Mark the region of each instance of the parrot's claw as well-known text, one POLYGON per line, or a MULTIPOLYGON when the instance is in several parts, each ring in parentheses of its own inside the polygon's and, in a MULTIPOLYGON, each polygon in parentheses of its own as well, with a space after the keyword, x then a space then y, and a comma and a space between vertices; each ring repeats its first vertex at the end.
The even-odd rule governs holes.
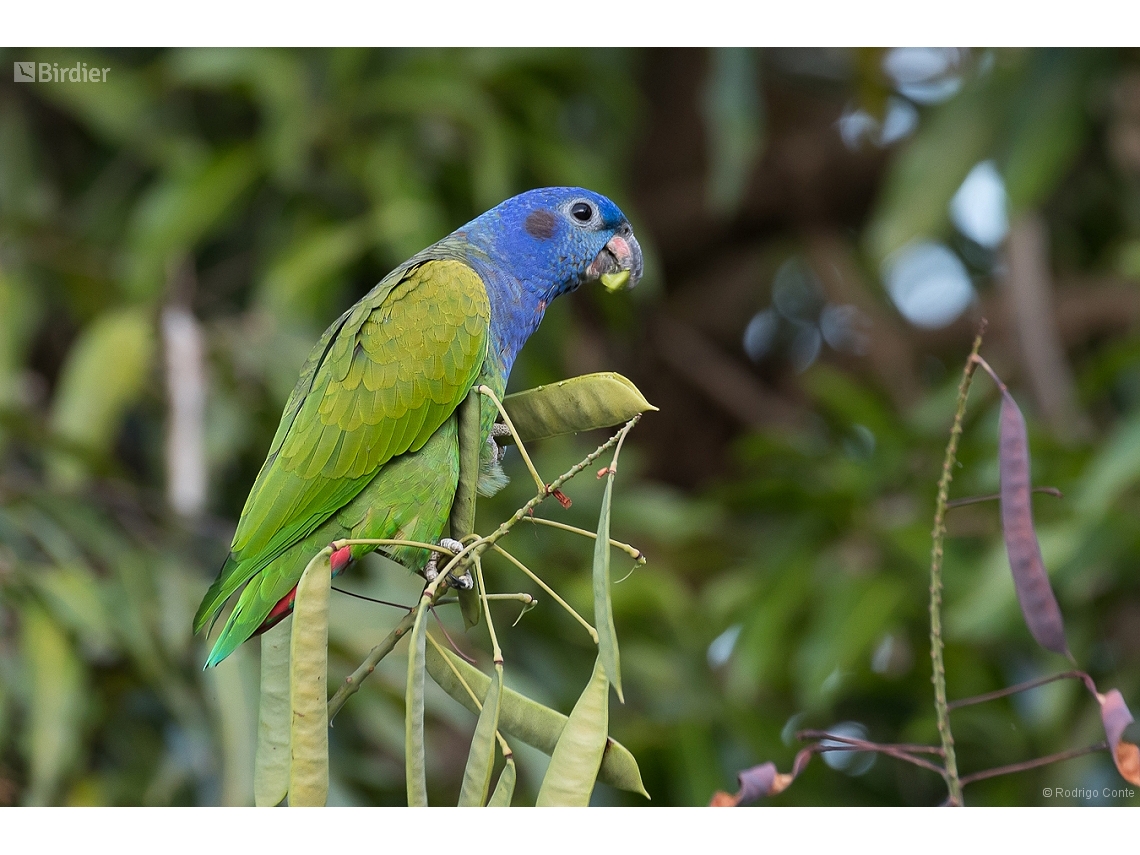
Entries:
MULTIPOLYGON (((433 552, 426 565, 423 572, 425 578, 429 583, 435 580, 439 574, 439 560, 445 557, 441 552, 433 552)), ((460 577, 453 576, 450 585, 455 588, 463 590, 470 590, 474 585, 469 571, 460 577)), ((465 546, 454 538, 440 538, 439 545, 454 554, 458 554, 465 546)))
POLYGON ((498 466, 502 461, 506 453, 506 447, 496 442, 496 438, 512 435, 510 429, 507 425, 497 422, 492 425, 490 434, 487 441, 491 449, 491 454, 492 466, 498 466))

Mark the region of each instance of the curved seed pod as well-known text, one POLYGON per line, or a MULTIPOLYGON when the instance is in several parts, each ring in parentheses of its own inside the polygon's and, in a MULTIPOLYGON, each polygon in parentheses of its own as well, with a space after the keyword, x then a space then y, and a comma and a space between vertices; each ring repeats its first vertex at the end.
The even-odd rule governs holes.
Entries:
POLYGON ((1000 416, 999 460, 1001 489, 1000 498, 1003 534, 1019 604, 1031 634, 1044 648, 1071 658, 1065 639, 1062 616, 1044 565, 1032 517, 1029 449, 1025 422, 1020 410, 1007 390, 1003 389, 1000 416))
POLYGON ((290 670, 291 616, 261 635, 261 667, 258 739, 255 760, 254 791, 255 806, 275 806, 281 803, 288 793, 290 768, 290 730, 291 718, 290 695, 290 670))
POLYGON ((1130 741, 1128 730, 1133 718, 1119 690, 1113 689, 1103 695, 1097 694, 1097 699, 1101 707, 1102 720, 1113 759, 1122 777, 1133 785, 1140 786, 1140 749, 1135 741, 1130 741))
MULTIPOLYGON (((523 443, 559 435, 608 427, 624 423, 637 414, 658 409, 649 403, 631 381, 616 372, 603 372, 576 377, 506 396, 503 404, 523 443)), ((509 435, 501 441, 514 442, 509 435)))
POLYGON ((502 665, 496 665, 479 717, 471 744, 458 803, 459 807, 470 806, 482 806, 487 798, 495 753, 495 735, 498 725, 503 674, 502 665))
POLYGON ((608 701, 609 683, 602 660, 599 655, 589 682, 578 700, 556 745, 537 797, 536 806, 557 806, 584 807, 588 805, 599 770, 608 735, 608 701))
POLYGON ((615 688, 619 700, 624 703, 620 673, 620 656, 612 609, 610 559, 610 514, 613 484, 615 475, 612 467, 608 473, 601 506, 593 559, 592 574, 595 620, 599 641, 599 654, 609 681, 615 688))
MULTIPOLYGON (((549 755, 553 752, 567 721, 566 716, 504 686, 502 691, 498 728, 502 733, 515 737, 549 755)), ((450 651, 444 650, 442 654, 429 645, 426 652, 426 670, 446 693, 476 715, 480 711, 462 683, 465 682, 482 702, 491 683, 488 676, 450 651)), ((607 738, 598 779, 609 785, 650 798, 644 787, 636 760, 628 749, 612 738, 607 738)))
POLYGON ((290 701, 292 710, 290 736, 289 805, 294 806, 324 806, 327 800, 328 783, 327 654, 328 612, 331 584, 331 548, 326 547, 310 561, 297 585, 290 639, 290 701))
POLYGON ((427 603, 422 599, 418 606, 409 645, 406 688, 405 743, 405 764, 408 807, 427 806, 426 767, 424 732, 424 673, 427 603))
POLYGON ((508 756, 504 768, 501 772, 494 791, 488 803, 487 807, 510 807, 513 796, 516 779, 516 770, 513 756, 508 756))

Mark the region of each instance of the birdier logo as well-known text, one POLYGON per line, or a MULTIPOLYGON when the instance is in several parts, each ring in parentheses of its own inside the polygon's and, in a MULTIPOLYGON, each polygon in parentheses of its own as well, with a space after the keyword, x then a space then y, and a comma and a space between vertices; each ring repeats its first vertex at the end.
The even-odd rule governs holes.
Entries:
POLYGON ((72 66, 60 67, 59 63, 15 61, 14 66, 14 82, 92 83, 102 83, 107 81, 110 68, 89 67, 86 62, 77 62, 72 66))

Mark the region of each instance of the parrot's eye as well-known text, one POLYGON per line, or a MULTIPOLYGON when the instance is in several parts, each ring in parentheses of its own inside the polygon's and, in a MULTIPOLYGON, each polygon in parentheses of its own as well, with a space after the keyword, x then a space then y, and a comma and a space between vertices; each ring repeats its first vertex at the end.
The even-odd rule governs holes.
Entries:
POLYGON ((584 202, 578 202, 571 207, 570 212, 573 217, 580 222, 585 223, 590 221, 593 216, 593 208, 588 204, 584 202))

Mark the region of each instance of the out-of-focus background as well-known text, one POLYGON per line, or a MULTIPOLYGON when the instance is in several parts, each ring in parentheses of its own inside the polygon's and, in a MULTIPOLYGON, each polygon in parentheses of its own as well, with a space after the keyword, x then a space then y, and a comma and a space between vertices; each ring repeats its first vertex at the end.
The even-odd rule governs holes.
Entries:
MULTIPOLYGON (((797 727, 833 728, 877 741, 936 742, 928 649, 927 590, 933 503, 961 368, 980 317, 990 320, 983 352, 1010 386, 1029 418, 1034 481, 1065 492, 1034 499, 1039 531, 1077 661, 1140 707, 1140 52, 1064 50, 45 50, 0 50, 0 804, 248 804, 257 701, 257 642, 204 674, 205 640, 190 636, 191 614, 224 558, 233 527, 304 357, 325 326, 400 261, 509 195, 537 185, 579 184, 611 195, 629 215, 648 257, 640 289, 617 297, 586 289, 553 305, 511 377, 514 390, 597 369, 626 373, 659 408, 631 434, 617 486, 613 536, 636 543, 650 560, 614 590, 627 702, 611 709, 611 732, 636 754, 654 805, 701 805, 754 762, 791 763, 797 727), (108 69, 106 82, 15 82, 6 72, 16 62, 108 69)), ((960 698, 1067 667, 1033 643, 1017 610, 994 503, 952 510, 945 571, 948 694, 960 698)), ((953 714, 963 773, 1094 743, 1103 736, 1096 706, 1077 684, 1065 683, 953 714)), ((399 650, 348 704, 331 733, 333 803, 402 803, 403 673, 399 650)), ((590 641, 558 608, 544 601, 502 634, 508 683, 568 712, 593 664, 590 641)), ((938 804, 946 794, 936 775, 882 758, 831 754, 774 801, 781 804, 938 804)), ((967 788, 968 804, 1039 804, 1043 787, 1123 786, 1103 752, 967 788)), ((511 548, 588 614, 590 545, 566 534, 520 527, 511 548)), ((428 760, 433 802, 455 801, 474 719, 440 692, 428 697, 428 760)), ((976 380, 952 496, 996 490, 997 397, 990 381, 976 380)), ((400 612, 335 594, 329 681, 351 670, 400 612)), ((407 572, 372 558, 342 580, 345 588, 410 603, 418 589, 407 572)), ((493 526, 529 497, 528 477, 512 456, 513 485, 479 507, 480 528, 493 526)), ((540 443, 535 462, 550 478, 597 444, 597 435, 540 443)), ((592 477, 569 485, 573 508, 544 514, 593 529, 601 490, 592 477)), ((520 800, 532 799, 544 767, 540 753, 520 751, 520 800)), ((535 590, 508 566, 489 566, 497 590, 535 590)), ((454 615, 451 634, 486 662, 483 630, 464 636, 454 615)), ((641 800, 598 785, 597 804, 635 804, 641 800)))

